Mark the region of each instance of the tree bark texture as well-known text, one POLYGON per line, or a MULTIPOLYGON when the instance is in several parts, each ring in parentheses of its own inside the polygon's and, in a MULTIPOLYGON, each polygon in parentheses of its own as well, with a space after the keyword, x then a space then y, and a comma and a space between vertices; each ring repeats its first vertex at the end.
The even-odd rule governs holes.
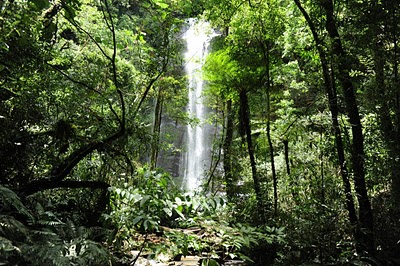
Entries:
POLYGON ((268 41, 264 50, 264 54, 266 67, 266 107, 267 119, 266 130, 269 149, 270 160, 272 176, 273 184, 274 206, 274 215, 277 216, 278 214, 278 187, 277 176, 275 166, 274 153, 274 149, 271 136, 271 101, 270 97, 271 93, 271 88, 270 65, 270 46, 268 41))
POLYGON ((261 209, 260 212, 262 215, 264 211, 262 206, 263 206, 262 196, 260 183, 258 175, 257 170, 254 152, 254 149, 252 141, 251 129, 250 120, 250 113, 248 101, 247 90, 242 89, 239 96, 240 98, 240 118, 242 130, 245 132, 248 151, 251 166, 253 182, 254 182, 254 188, 258 204, 261 209))
POLYGON ((286 172, 289 177, 291 172, 290 166, 289 153, 289 141, 286 139, 283 140, 284 148, 284 156, 285 158, 286 172))
MULTIPOLYGON (((391 175, 392 187, 391 196, 395 203, 395 206, 400 206, 400 165, 397 160, 400 158, 400 143, 398 134, 399 132, 398 126, 395 126, 396 122, 396 118, 392 119, 391 115, 390 94, 389 88, 385 82, 385 58, 382 40, 377 39, 373 45, 373 52, 375 79, 376 95, 379 107, 376 111, 380 121, 380 126, 388 152, 391 175)), ((375 29, 376 36, 380 35, 379 29, 375 29)))
POLYGON ((157 166, 157 161, 159 150, 159 142, 161 129, 163 100, 163 95, 162 88, 160 88, 156 99, 154 114, 153 132, 152 149, 151 148, 150 165, 151 169, 155 169, 157 166))
POLYGON ((367 251, 374 252, 373 221, 373 216, 365 182, 364 163, 364 140, 358 106, 356 99, 355 91, 349 72, 349 66, 348 57, 343 47, 334 16, 334 8, 332 0, 321 0, 321 3, 326 15, 326 24, 325 26, 332 43, 332 52, 334 56, 338 71, 338 77, 343 91, 347 114, 351 125, 352 135, 352 147, 351 156, 355 187, 359 205, 359 222, 362 239, 361 243, 367 251))
POLYGON ((337 99, 337 94, 335 86, 333 69, 330 70, 327 58, 323 48, 324 44, 318 33, 314 23, 309 15, 298 0, 294 0, 297 6, 305 18, 312 33, 320 59, 323 77, 324 85, 328 98, 328 104, 331 115, 331 120, 335 138, 335 142, 340 173, 344 187, 345 196, 347 209, 350 223, 354 226, 359 222, 356 214, 355 206, 352 194, 350 181, 346 162, 343 142, 341 130, 338 119, 339 111, 337 99))
POLYGON ((233 126, 234 114, 232 108, 232 100, 227 100, 226 110, 227 116, 226 120, 225 133, 225 137, 223 145, 224 157, 223 156, 224 173, 226 185, 226 191, 228 198, 228 200, 232 200, 234 196, 234 180, 232 170, 232 157, 231 159, 232 153, 233 131, 234 127, 233 126))

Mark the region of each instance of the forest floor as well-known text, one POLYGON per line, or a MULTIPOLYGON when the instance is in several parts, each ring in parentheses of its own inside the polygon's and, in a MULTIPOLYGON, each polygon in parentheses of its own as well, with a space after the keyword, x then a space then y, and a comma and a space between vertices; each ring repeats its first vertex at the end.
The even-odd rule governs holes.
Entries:
MULTIPOLYGON (((186 255, 181 254, 174 257, 170 256, 169 247, 171 245, 165 236, 156 234, 150 234, 146 235, 135 235, 136 240, 142 243, 142 247, 151 247, 158 246, 167 251, 153 258, 154 256, 144 248, 141 250, 131 250, 126 252, 121 259, 121 265, 150 266, 193 266, 197 265, 212 266, 242 266, 247 264, 242 260, 228 260, 230 259, 223 260, 211 259, 211 253, 205 253, 198 255, 192 253, 188 250, 186 255)), ((199 238, 206 238, 210 236, 204 236, 205 231, 200 228, 178 229, 163 227, 163 231, 183 233, 188 236, 195 236, 199 238)), ((214 253, 218 252, 216 249, 214 253)))
MULTIPOLYGON (((135 266, 189 266, 208 265, 212 265, 210 264, 202 264, 202 260, 205 259, 198 256, 185 256, 187 257, 183 257, 178 261, 179 260, 171 261, 166 263, 160 262, 153 260, 146 259, 142 257, 138 258, 139 259, 135 262, 135 266)), ((241 266, 246 265, 243 261, 239 260, 230 260, 228 261, 222 262, 221 266, 241 266)))

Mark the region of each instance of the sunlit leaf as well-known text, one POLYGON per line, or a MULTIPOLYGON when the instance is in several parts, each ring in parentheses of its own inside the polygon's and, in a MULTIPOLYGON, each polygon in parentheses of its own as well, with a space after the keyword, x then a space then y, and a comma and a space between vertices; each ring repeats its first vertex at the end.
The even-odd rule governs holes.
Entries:
POLYGON ((132 224, 135 225, 140 222, 143 218, 143 217, 144 216, 140 215, 136 217, 132 220, 132 224))
POLYGON ((171 209, 169 208, 165 208, 167 207, 163 208, 164 212, 170 217, 171 217, 173 213, 171 209))

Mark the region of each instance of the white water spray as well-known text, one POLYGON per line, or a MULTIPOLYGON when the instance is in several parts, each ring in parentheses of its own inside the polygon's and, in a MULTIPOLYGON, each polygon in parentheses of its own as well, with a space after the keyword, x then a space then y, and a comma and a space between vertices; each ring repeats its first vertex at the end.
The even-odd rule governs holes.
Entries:
POLYGON ((183 154, 183 178, 182 188, 188 191, 192 192, 199 188, 202 183, 205 171, 209 167, 211 154, 211 125, 207 125, 206 121, 208 113, 207 109, 202 102, 202 94, 204 82, 202 78, 202 74, 201 70, 207 55, 208 48, 211 40, 216 34, 207 22, 189 19, 189 27, 184 36, 187 46, 187 51, 185 54, 185 70, 188 77, 189 85, 189 95, 188 93, 189 102, 187 107, 190 117, 199 119, 199 125, 187 125, 187 138, 186 153, 183 154))

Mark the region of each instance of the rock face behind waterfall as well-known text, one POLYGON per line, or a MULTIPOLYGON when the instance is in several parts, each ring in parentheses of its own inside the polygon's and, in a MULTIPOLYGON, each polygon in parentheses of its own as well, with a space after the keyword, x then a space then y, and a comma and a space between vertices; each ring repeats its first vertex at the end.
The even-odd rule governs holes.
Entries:
POLYGON ((166 150, 161 149, 158 156, 158 166, 170 173, 174 176, 178 185, 182 182, 182 178, 180 178, 180 163, 182 155, 180 151, 183 149, 185 140, 184 141, 186 127, 185 125, 179 124, 167 117, 163 117, 163 122, 161 127, 161 131, 166 135, 170 136, 173 141, 172 147, 166 150))

